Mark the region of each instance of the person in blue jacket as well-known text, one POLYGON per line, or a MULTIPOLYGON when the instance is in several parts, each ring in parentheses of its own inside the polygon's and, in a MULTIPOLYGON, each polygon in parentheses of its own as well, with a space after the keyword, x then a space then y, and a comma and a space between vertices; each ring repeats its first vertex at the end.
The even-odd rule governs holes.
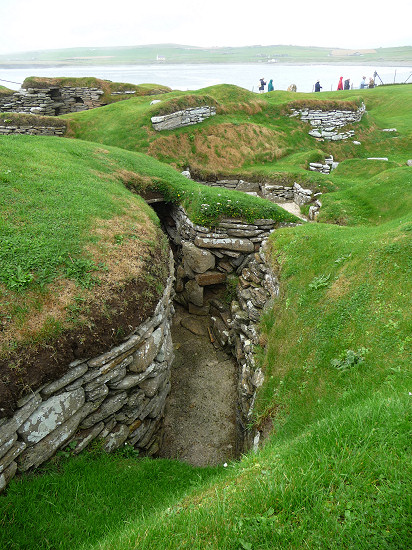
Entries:
POLYGON ((315 92, 320 92, 320 91, 322 88, 321 84, 320 86, 320 82, 318 79, 317 82, 315 84, 315 89, 314 87, 315 92))
POLYGON ((268 87, 268 92, 274 91, 273 81, 272 78, 269 82, 268 87))

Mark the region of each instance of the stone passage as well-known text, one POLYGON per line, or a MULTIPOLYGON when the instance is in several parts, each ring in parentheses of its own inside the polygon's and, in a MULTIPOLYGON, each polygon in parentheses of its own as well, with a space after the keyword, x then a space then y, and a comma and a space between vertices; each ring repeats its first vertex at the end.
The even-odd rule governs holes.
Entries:
POLYGON ((234 359, 218 346, 214 347, 209 336, 210 317, 206 315, 190 315, 186 309, 176 304, 176 312, 173 319, 172 330, 175 358, 171 372, 171 391, 166 404, 164 434, 163 444, 159 456, 166 458, 179 459, 196 466, 218 465, 238 457, 241 450, 237 447, 239 441, 236 418, 237 400, 237 386, 236 365, 234 359))
MULTIPOLYGON (((212 232, 207 228, 192 223, 182 208, 172 207, 165 213, 158 213, 164 224, 175 249, 176 269, 176 301, 194 315, 210 315, 210 324, 211 334, 221 348, 235 357, 237 373, 237 419, 240 449, 249 448, 251 443, 248 427, 250 422, 257 388, 262 384, 262 373, 256 366, 253 353, 255 347, 259 342, 258 323, 264 308, 278 293, 278 282, 265 261, 264 244, 268 236, 277 226, 273 220, 255 220, 253 224, 248 224, 240 220, 230 219, 222 220, 212 232), (235 285, 235 296, 230 305, 226 306, 217 300, 209 301, 208 294, 216 285, 225 284, 230 279, 235 285)), ((279 224, 279 226, 296 224, 279 224)))

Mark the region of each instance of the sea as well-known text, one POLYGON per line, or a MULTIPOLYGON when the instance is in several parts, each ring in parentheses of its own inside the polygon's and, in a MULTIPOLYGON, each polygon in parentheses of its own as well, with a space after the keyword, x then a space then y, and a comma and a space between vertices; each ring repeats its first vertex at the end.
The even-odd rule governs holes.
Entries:
POLYGON ((278 63, 240 64, 166 64, 158 63, 147 65, 89 66, 72 66, 41 68, 35 67, 8 69, 0 68, 0 85, 17 91, 26 77, 32 76, 43 77, 80 77, 89 76, 116 82, 136 84, 149 83, 167 86, 177 90, 197 90, 219 84, 233 84, 257 93, 260 78, 264 78, 267 83, 272 78, 275 90, 286 90, 291 84, 295 84, 298 92, 313 92, 315 81, 319 80, 323 91, 336 90, 340 75, 345 80, 349 78, 354 89, 359 88, 363 75, 368 80, 376 73, 375 84, 412 83, 412 67, 341 65, 290 65, 278 63))

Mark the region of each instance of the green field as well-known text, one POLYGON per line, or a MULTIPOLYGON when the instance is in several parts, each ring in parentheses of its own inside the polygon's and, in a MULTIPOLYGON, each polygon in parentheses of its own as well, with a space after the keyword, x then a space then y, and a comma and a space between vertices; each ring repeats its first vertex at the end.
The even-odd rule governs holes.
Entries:
MULTIPOLYGON (((64 451, 40 472, 14 480, 0 499, 0 548, 48 550, 213 549, 219 550, 326 549, 409 549, 411 530, 411 447, 410 443, 412 331, 412 167, 406 164, 412 157, 412 84, 364 90, 310 94, 275 92, 258 96, 233 86, 218 86, 192 93, 172 92, 158 97, 162 102, 152 106, 149 98, 141 97, 66 117, 70 139, 22 136, 0 138, 1 235, 11 244, 9 257, 1 249, 2 303, 9 303, 9 314, 24 323, 20 300, 41 295, 41 286, 54 285, 69 264, 66 253, 84 261, 96 261, 85 253, 94 227, 128 212, 126 206, 135 205, 133 216, 157 227, 156 219, 136 194, 151 189, 163 192, 169 201, 184 205, 192 219, 212 226, 221 216, 232 215, 246 218, 283 216, 273 203, 190 182, 178 173, 185 167, 202 176, 237 176, 260 181, 298 182, 322 193, 319 221, 276 230, 270 237, 270 258, 281 285, 280 297, 267 309, 261 323, 261 346, 256 349, 256 361, 266 375, 258 394, 253 421, 257 427, 271 425, 271 432, 256 455, 251 452, 224 467, 196 469, 175 461, 141 459, 128 449, 106 456, 96 446, 77 458, 64 451), (308 135, 308 125, 286 115, 296 102, 325 108, 333 104, 358 106, 363 100, 367 114, 353 128, 358 142, 318 142, 308 135), (207 99, 215 100, 218 114, 202 124, 160 134, 151 130, 150 117, 162 110, 207 99), (339 166, 329 174, 309 172, 308 165, 332 153, 339 166), (44 229, 58 206, 60 223, 49 234, 44 229), (201 204, 210 204, 210 216, 204 219, 201 204), (19 258, 21 271, 13 271, 13 258, 19 258), (54 268, 43 278, 46 264, 54 268), (388 162, 367 157, 388 157, 388 162), (396 132, 381 132, 386 128, 396 128, 396 132), (86 207, 75 209, 80 199, 86 207)), ((64 275, 81 289, 96 290, 87 271, 64 275)), ((113 236, 116 243, 131 236, 126 230, 113 236)))
POLYGON ((173 44, 154 44, 142 46, 108 47, 88 48, 82 47, 57 50, 47 50, 23 52, 0 56, 0 64, 4 66, 9 65, 17 66, 22 65, 39 66, 55 63, 62 65, 110 65, 155 63, 160 55, 163 59, 160 63, 254 63, 263 62, 269 59, 275 59, 280 63, 334 63, 367 64, 379 65, 392 64, 399 66, 412 64, 412 46, 360 50, 347 50, 336 48, 309 47, 277 45, 269 46, 227 47, 205 48, 173 44))

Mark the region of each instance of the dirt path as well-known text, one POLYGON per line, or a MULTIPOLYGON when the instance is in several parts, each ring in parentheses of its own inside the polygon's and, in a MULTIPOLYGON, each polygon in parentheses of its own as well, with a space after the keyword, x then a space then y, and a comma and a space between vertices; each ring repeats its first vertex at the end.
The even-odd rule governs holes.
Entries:
POLYGON ((301 213, 300 208, 295 202, 286 202, 284 203, 278 203, 278 207, 279 206, 283 208, 290 213, 291 213, 303 220, 307 221, 308 220, 306 216, 305 216, 301 213))
POLYGON ((237 438, 236 423, 236 368, 234 360, 221 350, 213 348, 207 332, 209 317, 192 315, 177 305, 172 330, 172 336, 175 349, 175 358, 172 368, 172 385, 166 408, 164 443, 160 455, 165 458, 175 458, 189 463, 195 466, 218 465, 236 457, 236 442, 237 438), (181 322, 192 329, 183 328, 181 322))

